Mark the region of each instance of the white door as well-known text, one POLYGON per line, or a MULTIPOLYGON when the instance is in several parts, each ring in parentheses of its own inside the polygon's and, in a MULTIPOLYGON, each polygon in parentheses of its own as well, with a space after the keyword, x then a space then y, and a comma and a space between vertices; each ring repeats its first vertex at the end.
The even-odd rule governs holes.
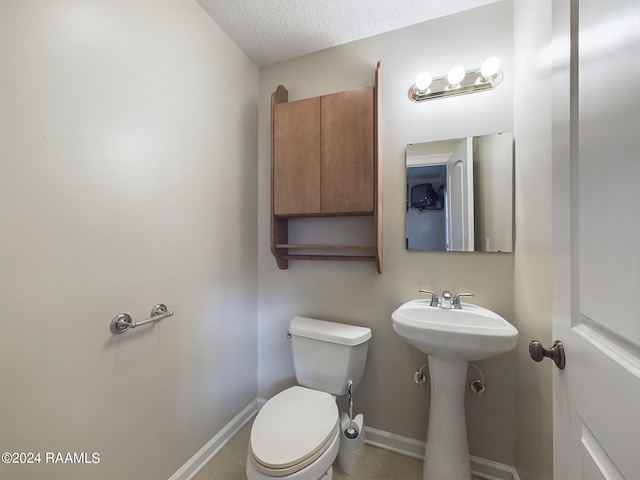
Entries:
POLYGON ((446 163, 447 187, 446 199, 447 203, 446 209, 447 215, 447 251, 474 251, 474 203, 473 180, 473 157, 472 136, 461 140, 446 163))
POLYGON ((554 281, 553 338, 563 341, 566 354, 566 370, 554 369, 554 479, 559 480, 639 480, 640 473, 640 146, 640 3, 636 0, 554 0, 553 135, 553 229, 554 281))

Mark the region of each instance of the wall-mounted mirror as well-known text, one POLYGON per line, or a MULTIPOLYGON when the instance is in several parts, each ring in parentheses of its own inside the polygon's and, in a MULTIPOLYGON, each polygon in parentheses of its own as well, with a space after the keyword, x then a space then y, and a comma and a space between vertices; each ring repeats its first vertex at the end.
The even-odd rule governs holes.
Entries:
POLYGON ((423 143, 408 144, 406 154, 407 189, 406 196, 406 246, 407 250, 430 251, 463 251, 512 252, 513 186, 513 135, 509 132, 494 134, 423 143))

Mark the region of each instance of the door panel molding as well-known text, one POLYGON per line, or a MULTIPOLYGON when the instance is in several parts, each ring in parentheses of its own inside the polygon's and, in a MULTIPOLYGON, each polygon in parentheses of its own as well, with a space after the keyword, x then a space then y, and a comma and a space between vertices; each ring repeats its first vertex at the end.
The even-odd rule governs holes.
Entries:
POLYGON ((640 380, 640 347, 627 340, 627 339, 604 327, 583 315, 581 317, 582 323, 573 327, 572 330, 619 365, 640 380))
POLYGON ((582 478, 587 479, 592 479, 601 478, 605 480, 625 480, 624 476, 619 471, 609 456, 585 424, 583 422, 582 427, 582 432, 581 443, 583 447, 582 454, 582 468, 583 466, 582 478), (594 475, 596 467, 601 475, 594 475))

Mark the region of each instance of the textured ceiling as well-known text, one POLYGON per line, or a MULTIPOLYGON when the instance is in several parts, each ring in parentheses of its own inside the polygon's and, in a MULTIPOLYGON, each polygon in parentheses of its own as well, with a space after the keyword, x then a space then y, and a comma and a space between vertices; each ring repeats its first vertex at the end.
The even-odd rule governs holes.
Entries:
POLYGON ((497 1, 493 0, 196 0, 208 14, 245 53, 260 66, 265 66, 345 43, 379 34, 497 1))

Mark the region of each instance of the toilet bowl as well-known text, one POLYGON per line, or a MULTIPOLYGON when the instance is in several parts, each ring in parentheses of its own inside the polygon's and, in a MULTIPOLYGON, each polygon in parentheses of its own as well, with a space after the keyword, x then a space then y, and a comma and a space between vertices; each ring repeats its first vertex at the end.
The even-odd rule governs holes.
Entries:
POLYGON ((333 396, 327 393, 314 390, 305 387, 295 386, 284 391, 275 396, 265 404, 254 421, 252 429, 247 464, 247 475, 249 480, 261 480, 279 478, 286 480, 316 480, 322 478, 336 458, 339 449, 340 427, 338 420, 338 410, 333 396))
POLYGON ((247 480, 332 480, 332 465, 338 455, 341 435, 340 419, 335 397, 346 393, 348 383, 357 384, 361 379, 366 361, 367 343, 371 335, 371 329, 301 317, 295 317, 290 324, 290 331, 296 376, 301 386, 293 386, 279 393, 266 402, 254 420, 246 464, 247 480))

